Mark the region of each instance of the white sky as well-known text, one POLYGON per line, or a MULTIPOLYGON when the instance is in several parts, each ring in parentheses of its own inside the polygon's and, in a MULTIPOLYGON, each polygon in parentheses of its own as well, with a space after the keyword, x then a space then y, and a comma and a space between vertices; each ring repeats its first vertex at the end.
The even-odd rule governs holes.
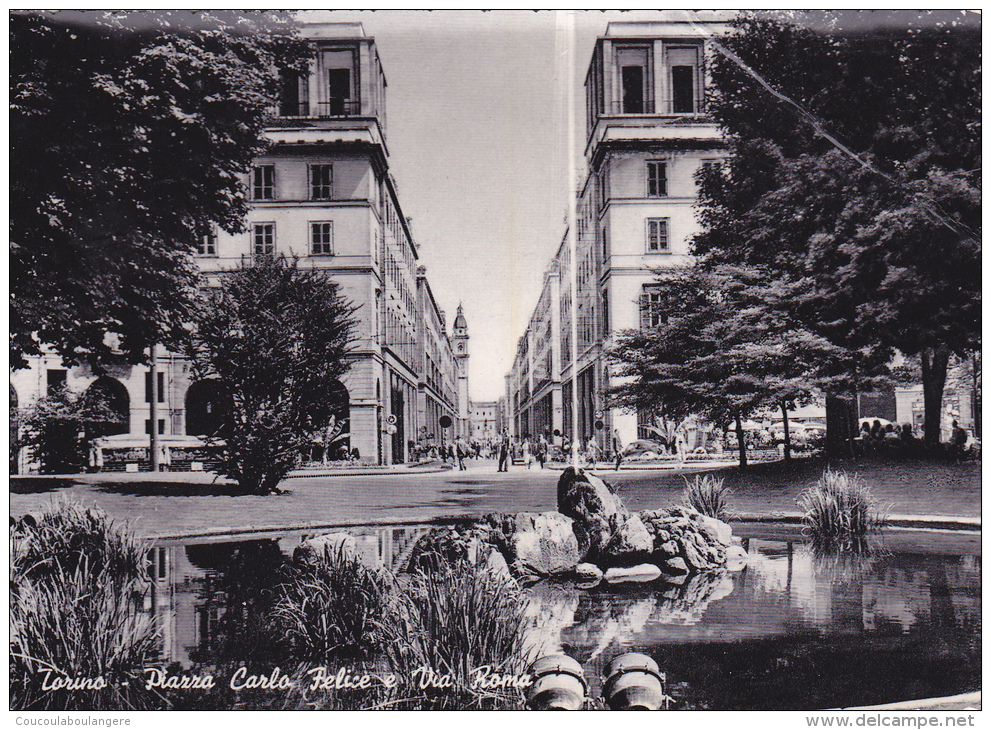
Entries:
MULTIPOLYGON (((362 21, 366 34, 375 38, 387 81, 387 144, 404 214, 412 219, 412 229, 435 297, 451 326, 459 301, 463 304, 470 335, 469 383, 472 400, 494 400, 503 394, 504 378, 540 292, 543 273, 564 234, 569 192, 567 165, 567 29, 571 22, 564 11, 396 11, 308 11, 303 18, 327 22, 362 21)), ((573 85, 576 121, 575 158, 581 166, 584 147, 584 80, 596 36, 604 34, 608 21, 657 18, 657 11, 576 11, 574 17, 576 46, 573 85)))

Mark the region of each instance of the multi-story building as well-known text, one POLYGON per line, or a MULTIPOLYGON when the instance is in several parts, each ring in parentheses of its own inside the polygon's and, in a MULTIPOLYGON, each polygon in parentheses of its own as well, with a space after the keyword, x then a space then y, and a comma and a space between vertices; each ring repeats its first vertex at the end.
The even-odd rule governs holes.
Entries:
POLYGON ((661 314, 649 306, 658 271, 689 263, 691 239, 698 230, 693 208, 697 197, 695 175, 701 166, 722 156, 723 144, 718 126, 705 116, 705 78, 706 36, 725 32, 726 13, 691 14, 663 11, 656 22, 609 23, 605 35, 596 40, 585 82, 586 112, 585 183, 578 194, 573 263, 568 230, 547 270, 540 299, 517 349, 517 356, 507 382, 507 397, 516 434, 573 433, 584 443, 593 438, 607 451, 614 428, 624 443, 646 434, 647 417, 607 407, 605 392, 616 382, 602 353, 614 331, 656 324, 661 314))
MULTIPOLYGON (((265 132, 271 144, 245 181, 251 205, 244 234, 209 231, 202 237, 196 261, 208 284, 243 261, 283 254, 299 258, 299 266, 327 271, 356 309, 357 328, 350 370, 339 385, 343 401, 335 420, 346 423, 346 438, 337 439, 335 452, 357 449, 362 462, 393 463, 408 460, 408 444, 424 426, 433 430, 446 412, 452 419, 467 418, 467 326, 461 313, 454 338, 462 348, 457 357, 418 260, 418 251, 389 169, 385 103, 386 81, 373 38, 366 35, 361 24, 309 24, 300 29, 315 47, 309 73, 284 79, 282 96, 265 132)), ((156 389, 147 366, 118 368, 98 377, 86 367, 65 368, 55 357, 36 358, 29 368, 11 374, 11 404, 26 406, 63 382, 73 389, 100 388, 122 418, 116 443, 134 447, 134 461, 153 426, 164 444, 187 445, 216 428, 218 399, 216 382, 194 381, 188 361, 176 354, 159 353, 155 363, 156 389), (155 426, 151 425, 151 392, 155 391, 155 426)))
POLYGON ((495 442, 499 434, 497 427, 498 419, 497 415, 498 407, 498 401, 490 401, 484 402, 472 401, 470 405, 470 422, 469 437, 471 441, 482 444, 495 442))

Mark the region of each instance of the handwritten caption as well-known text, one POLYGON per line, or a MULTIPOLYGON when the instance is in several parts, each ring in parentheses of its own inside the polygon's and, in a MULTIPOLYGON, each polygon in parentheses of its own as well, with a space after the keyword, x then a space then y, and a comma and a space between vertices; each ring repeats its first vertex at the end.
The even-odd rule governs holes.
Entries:
MULTIPOLYGON (((239 668, 230 677, 227 683, 230 689, 237 692, 256 689, 288 691, 304 684, 307 691, 369 690, 378 687, 392 689, 399 684, 401 677, 393 673, 376 673, 344 667, 334 669, 324 666, 318 666, 309 670, 301 677, 290 677, 277 666, 267 674, 250 674, 246 667, 239 668)), ((164 668, 146 668, 144 682, 145 689, 186 690, 209 690, 218 686, 219 679, 209 674, 170 673, 164 668)), ((533 684, 533 678, 528 674, 497 673, 489 664, 473 669, 469 674, 469 688, 476 690, 525 689, 533 684)), ((106 689, 110 684, 102 677, 66 677, 45 669, 42 691, 92 691, 106 689)), ((455 687, 455 679, 451 674, 438 671, 428 666, 420 666, 410 674, 409 680, 420 689, 451 689, 455 687)))

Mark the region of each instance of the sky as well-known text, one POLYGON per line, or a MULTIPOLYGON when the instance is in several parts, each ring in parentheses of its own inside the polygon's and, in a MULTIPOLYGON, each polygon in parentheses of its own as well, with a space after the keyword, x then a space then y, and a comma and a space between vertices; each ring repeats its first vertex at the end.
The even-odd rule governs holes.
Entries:
POLYGON ((572 161, 583 166, 585 102, 583 84, 596 37, 604 34, 608 21, 658 18, 657 11, 366 11, 308 11, 301 19, 328 22, 362 22, 366 34, 374 37, 387 81, 387 141, 391 171, 396 181, 403 214, 412 219, 412 230, 436 300, 446 314, 449 329, 459 303, 463 305, 469 332, 469 388, 472 401, 494 400, 504 393, 504 377, 512 365, 517 343, 538 300, 545 270, 565 233, 567 208, 576 173, 569 173, 569 107, 573 118, 572 161), (569 72, 569 45, 573 37, 573 64, 569 72))

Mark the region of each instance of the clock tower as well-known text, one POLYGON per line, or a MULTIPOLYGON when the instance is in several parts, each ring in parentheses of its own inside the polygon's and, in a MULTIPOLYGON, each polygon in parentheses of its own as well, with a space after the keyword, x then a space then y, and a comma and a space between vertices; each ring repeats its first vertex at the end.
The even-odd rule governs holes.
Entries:
POLYGON ((453 326, 453 349, 457 372, 458 396, 457 435, 469 437, 469 427, 470 407, 468 385, 468 338, 467 323, 463 311, 462 305, 459 304, 453 326))

